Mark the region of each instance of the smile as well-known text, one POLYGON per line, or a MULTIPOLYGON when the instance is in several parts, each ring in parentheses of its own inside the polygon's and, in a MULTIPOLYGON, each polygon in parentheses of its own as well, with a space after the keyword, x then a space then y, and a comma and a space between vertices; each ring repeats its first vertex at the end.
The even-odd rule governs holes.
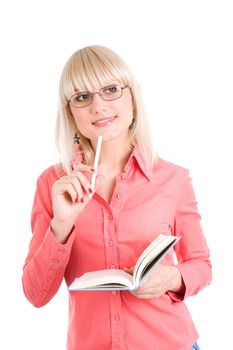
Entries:
POLYGON ((114 121, 117 116, 113 116, 115 117, 105 118, 103 118, 96 121, 92 123, 94 125, 98 127, 103 127, 109 125, 114 121))

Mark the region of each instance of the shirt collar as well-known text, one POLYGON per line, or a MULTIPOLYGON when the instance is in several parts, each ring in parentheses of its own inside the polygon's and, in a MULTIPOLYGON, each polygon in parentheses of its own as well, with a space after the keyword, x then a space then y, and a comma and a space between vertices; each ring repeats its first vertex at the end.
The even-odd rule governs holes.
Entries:
MULTIPOLYGON (((132 162, 135 160, 139 167, 143 173, 148 179, 150 181, 152 181, 153 175, 152 168, 153 168, 151 164, 149 164, 143 156, 138 145, 135 145, 131 153, 130 157, 123 171, 127 174, 130 170, 132 166, 132 162)), ((82 162, 83 153, 82 148, 80 145, 76 145, 79 147, 76 147, 76 152, 73 161, 75 161, 78 163, 82 162)))
POLYGON ((127 173, 130 168, 131 168, 132 162, 134 159, 143 173, 148 179, 150 181, 152 181, 153 175, 152 169, 152 165, 145 161, 147 160, 142 156, 142 154, 138 145, 136 145, 133 150, 127 163, 125 169, 127 173))

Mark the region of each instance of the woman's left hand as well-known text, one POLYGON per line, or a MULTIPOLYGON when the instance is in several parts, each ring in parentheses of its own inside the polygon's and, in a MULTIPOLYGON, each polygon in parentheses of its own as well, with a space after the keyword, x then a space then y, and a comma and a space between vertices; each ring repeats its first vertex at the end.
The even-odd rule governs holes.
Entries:
MULTIPOLYGON (((184 292, 184 285, 180 271, 175 266, 171 266, 159 264, 140 287, 137 290, 129 292, 138 298, 142 299, 157 298, 169 291, 180 293, 184 292)), ((134 266, 130 268, 124 268, 125 271, 132 274, 134 266)))

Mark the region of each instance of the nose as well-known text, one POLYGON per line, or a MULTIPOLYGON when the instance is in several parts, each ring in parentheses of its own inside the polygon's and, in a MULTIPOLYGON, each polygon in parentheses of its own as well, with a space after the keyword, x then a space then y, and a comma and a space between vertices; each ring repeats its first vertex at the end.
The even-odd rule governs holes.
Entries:
POLYGON ((103 100, 100 95, 99 92, 94 92, 96 93, 93 93, 92 97, 92 101, 90 105, 91 110, 93 113, 98 112, 104 110, 104 108, 106 101, 103 100))

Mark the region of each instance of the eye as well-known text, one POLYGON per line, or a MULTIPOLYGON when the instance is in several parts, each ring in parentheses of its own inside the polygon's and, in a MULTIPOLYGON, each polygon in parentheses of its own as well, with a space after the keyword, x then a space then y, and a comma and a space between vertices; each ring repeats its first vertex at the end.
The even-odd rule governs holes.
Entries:
POLYGON ((115 85, 111 85, 111 86, 104 87, 103 92, 106 94, 112 94, 116 93, 119 89, 119 86, 115 85))
POLYGON ((74 101, 84 101, 90 98, 90 94, 86 93, 81 93, 83 94, 78 94, 73 97, 74 101))

